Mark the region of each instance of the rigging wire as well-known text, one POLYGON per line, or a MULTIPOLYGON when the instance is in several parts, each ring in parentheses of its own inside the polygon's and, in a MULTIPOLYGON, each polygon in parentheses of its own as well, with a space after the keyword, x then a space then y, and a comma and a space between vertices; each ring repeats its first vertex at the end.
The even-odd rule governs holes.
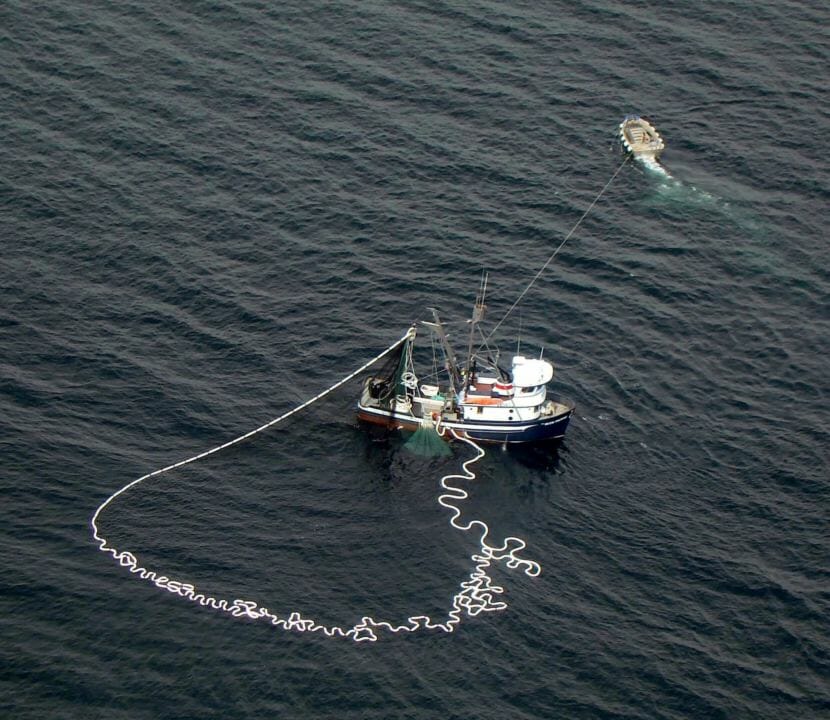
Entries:
POLYGON ((562 241, 549 257, 540 269, 520 294, 501 319, 488 334, 486 339, 489 339, 493 335, 522 300, 535 283, 541 276, 599 200, 631 157, 628 154, 612 175, 562 241))

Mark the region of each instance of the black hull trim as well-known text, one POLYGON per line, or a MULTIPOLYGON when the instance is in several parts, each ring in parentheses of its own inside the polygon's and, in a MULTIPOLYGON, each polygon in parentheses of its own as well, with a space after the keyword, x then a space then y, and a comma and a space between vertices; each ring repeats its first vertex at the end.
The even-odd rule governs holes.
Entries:
MULTIPOLYGON (((490 443, 534 443, 558 440, 564 436, 573 411, 572 409, 554 418, 543 418, 534 421, 517 423, 512 427, 507 423, 470 421, 464 422, 443 422, 441 427, 453 430, 457 433, 475 441, 490 443)), ((415 430, 422 425, 419 419, 408 415, 392 414, 387 411, 359 406, 357 415, 362 421, 385 426, 391 429, 415 430)))

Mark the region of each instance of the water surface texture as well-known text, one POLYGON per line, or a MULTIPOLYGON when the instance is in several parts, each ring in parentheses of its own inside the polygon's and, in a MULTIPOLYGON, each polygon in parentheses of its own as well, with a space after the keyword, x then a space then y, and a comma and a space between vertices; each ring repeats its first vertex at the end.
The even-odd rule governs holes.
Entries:
MULTIPOLYGON (((0 256, 0 716, 12 718, 483 718, 818 718, 830 716, 830 553, 828 469, 830 110, 827 93, 830 11, 822 2, 514 2, 133 2, 7 2, 0 9, 0 201, 3 241, 0 256), (491 271, 489 319, 494 325, 622 163, 615 128, 632 111, 649 116, 668 144, 662 160, 670 178, 628 162, 495 340, 509 354, 521 320, 523 349, 555 359, 559 392, 575 400, 578 410, 559 452, 488 450, 466 507, 501 533, 522 536, 542 576, 498 569, 508 610, 464 621, 456 630, 383 637, 374 645, 289 632, 203 609, 136 579, 96 548, 88 521, 104 498, 134 478, 246 432, 327 387, 393 342, 432 305, 453 321, 467 317, 482 268, 491 271)), ((439 478, 472 454, 466 447, 435 461, 408 454, 401 438, 377 438, 355 425, 356 380, 308 411, 242 445, 127 492, 101 517, 101 529, 115 544, 217 596, 251 598, 282 614, 295 609, 328 623, 350 626, 366 614, 393 619, 446 612, 475 547, 436 503, 439 478)))

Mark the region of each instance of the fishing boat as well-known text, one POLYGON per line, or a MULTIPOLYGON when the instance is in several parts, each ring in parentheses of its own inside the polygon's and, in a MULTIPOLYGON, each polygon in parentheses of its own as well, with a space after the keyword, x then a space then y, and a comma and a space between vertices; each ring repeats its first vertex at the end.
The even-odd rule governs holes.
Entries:
MULTIPOLYGON (((364 380, 357 408, 358 419, 365 422, 401 430, 434 429, 445 437, 455 434, 477 441, 495 443, 523 443, 559 440, 563 437, 574 410, 574 404, 568 400, 551 396, 547 391, 554 374, 553 364, 541 356, 533 358, 517 353, 512 359, 509 370, 500 366, 498 353, 493 357, 474 349, 476 332, 484 314, 485 275, 470 321, 467 360, 463 367, 458 364, 447 333, 436 309, 431 309, 433 322, 424 321, 411 327, 400 347, 377 372, 364 380), (417 341, 423 334, 429 338, 432 351, 432 370, 425 374, 416 371, 417 341)), ((421 358, 428 357, 428 351, 421 351, 421 358)))
POLYGON ((619 126, 619 136, 624 147, 637 158, 657 160, 665 146, 663 140, 654 126, 645 119, 637 115, 627 115, 619 126))

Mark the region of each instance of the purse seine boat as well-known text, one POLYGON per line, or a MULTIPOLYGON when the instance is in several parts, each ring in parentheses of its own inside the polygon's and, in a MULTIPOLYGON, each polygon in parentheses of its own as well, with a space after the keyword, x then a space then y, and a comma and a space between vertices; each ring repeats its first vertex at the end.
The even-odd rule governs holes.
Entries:
POLYGON ((434 322, 421 321, 420 325, 428 329, 432 340, 433 370, 423 379, 416 372, 413 356, 419 332, 416 326, 412 326, 398 349, 378 372, 365 380, 356 411, 360 420, 394 429, 413 430, 433 428, 448 436, 443 430, 452 430, 459 436, 481 442, 498 443, 522 443, 559 440, 563 437, 574 410, 574 403, 549 395, 547 386, 554 376, 554 366, 546 360, 514 355, 509 371, 499 366, 498 361, 473 351, 474 332, 483 317, 485 278, 470 322, 470 336, 467 362, 463 368, 459 367, 437 310, 432 309, 434 322), (438 367, 436 340, 443 357, 443 369, 438 367), (447 380, 436 379, 444 373, 447 380))

